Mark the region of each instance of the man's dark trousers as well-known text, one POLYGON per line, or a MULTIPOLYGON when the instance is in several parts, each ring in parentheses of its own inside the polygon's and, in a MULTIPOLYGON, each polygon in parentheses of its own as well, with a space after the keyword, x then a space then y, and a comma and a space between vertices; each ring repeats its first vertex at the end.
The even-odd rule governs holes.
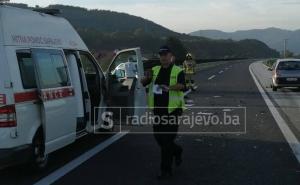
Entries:
POLYGON ((175 142, 179 126, 178 121, 178 117, 182 114, 182 110, 178 109, 173 112, 174 113, 169 114, 164 111, 154 111, 154 114, 156 118, 156 123, 159 123, 153 126, 154 135, 155 139, 160 147, 161 151, 161 171, 171 172, 172 171, 172 167, 173 159, 175 156, 181 155, 182 151, 182 148, 178 145, 175 142), (162 118, 164 118, 165 122, 163 122, 162 118))

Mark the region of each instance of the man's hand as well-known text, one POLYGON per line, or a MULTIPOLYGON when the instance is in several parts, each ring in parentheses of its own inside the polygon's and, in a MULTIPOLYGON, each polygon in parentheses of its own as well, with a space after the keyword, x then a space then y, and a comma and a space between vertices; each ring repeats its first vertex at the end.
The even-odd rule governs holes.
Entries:
POLYGON ((159 86, 162 90, 162 91, 166 92, 173 91, 180 91, 184 90, 185 86, 181 84, 177 84, 169 87, 165 85, 161 85, 159 86))
POLYGON ((167 92, 169 91, 169 87, 165 85, 160 85, 160 89, 161 87, 162 91, 167 92))
POLYGON ((183 91, 185 87, 183 84, 177 84, 172 86, 171 87, 170 85, 169 90, 176 91, 183 91))
POLYGON ((141 83, 145 86, 146 86, 151 83, 153 77, 153 73, 151 69, 150 71, 145 71, 145 76, 141 79, 141 83))

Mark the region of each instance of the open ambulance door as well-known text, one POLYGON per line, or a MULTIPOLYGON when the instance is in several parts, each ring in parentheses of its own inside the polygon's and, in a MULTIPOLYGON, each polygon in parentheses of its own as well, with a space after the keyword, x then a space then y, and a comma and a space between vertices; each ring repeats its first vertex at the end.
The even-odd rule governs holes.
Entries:
POLYGON ((140 78, 144 76, 144 71, 142 58, 140 48, 135 48, 133 49, 129 49, 123 50, 117 53, 110 66, 106 74, 107 76, 108 102, 108 108, 113 114, 114 120, 118 120, 123 123, 125 120, 127 125, 131 125, 133 123, 127 121, 134 117, 142 116, 146 112, 146 108, 147 104, 146 99, 146 90, 140 82, 140 78))
POLYGON ((83 83, 84 94, 85 108, 85 117, 87 121, 87 131, 90 133, 94 132, 95 133, 101 128, 104 123, 101 117, 102 113, 106 111, 106 102, 104 101, 104 97, 106 93, 106 86, 105 77, 101 69, 96 60, 90 53, 81 51, 77 53, 80 60, 80 71, 83 83))
POLYGON ((34 64, 36 81, 39 95, 41 102, 40 106, 41 118, 44 133, 45 145, 45 154, 50 153, 67 145, 75 141, 76 137, 76 115, 77 111, 76 106, 76 100, 74 94, 74 89, 71 83, 69 72, 63 51, 58 49, 31 49, 34 64))

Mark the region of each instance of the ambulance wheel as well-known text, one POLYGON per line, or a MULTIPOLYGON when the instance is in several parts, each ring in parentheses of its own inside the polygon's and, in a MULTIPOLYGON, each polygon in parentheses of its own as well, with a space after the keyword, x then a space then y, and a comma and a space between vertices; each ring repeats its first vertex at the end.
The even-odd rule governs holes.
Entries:
POLYGON ((33 165, 34 169, 40 170, 38 169, 43 169, 47 166, 48 162, 48 154, 44 154, 45 150, 45 146, 44 137, 42 132, 40 129, 36 135, 33 140, 32 146, 33 152, 33 165))

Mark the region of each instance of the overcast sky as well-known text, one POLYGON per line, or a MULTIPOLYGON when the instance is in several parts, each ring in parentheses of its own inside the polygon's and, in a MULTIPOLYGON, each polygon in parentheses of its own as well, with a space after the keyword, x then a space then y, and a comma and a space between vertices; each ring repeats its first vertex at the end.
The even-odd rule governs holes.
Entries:
POLYGON ((50 4, 61 4, 84 7, 90 9, 104 9, 127 13, 148 19, 176 31, 187 33, 201 29, 216 29, 224 31, 232 31, 258 28, 277 27, 285 29, 300 29, 300 0, 37 0, 11 0, 11 2, 24 3, 28 4, 32 6, 38 5, 42 6, 46 6, 50 4))

